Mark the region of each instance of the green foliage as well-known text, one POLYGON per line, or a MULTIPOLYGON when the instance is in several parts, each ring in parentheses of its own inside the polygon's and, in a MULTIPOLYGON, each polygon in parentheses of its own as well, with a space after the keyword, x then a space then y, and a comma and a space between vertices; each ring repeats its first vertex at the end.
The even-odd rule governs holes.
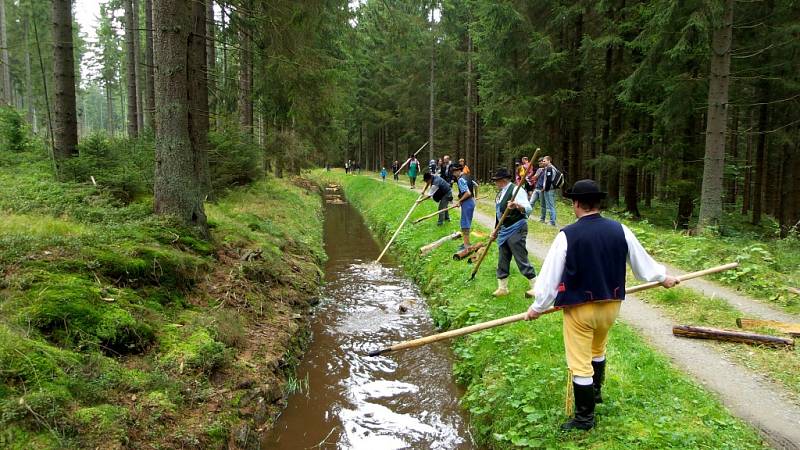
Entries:
POLYGON ((92 176, 101 188, 108 191, 115 197, 126 202, 152 192, 154 151, 152 142, 145 139, 138 140, 112 139, 103 134, 94 134, 82 139, 79 145, 79 156, 66 161, 63 168, 63 173, 66 178, 83 183, 89 182, 92 176))
POLYGON ((209 133, 209 161, 212 189, 219 194, 232 187, 248 185, 263 175, 260 161, 262 150, 256 145, 249 143, 247 138, 243 134, 226 131, 215 131, 209 133))
POLYGON ((30 148, 28 126, 19 112, 10 106, 0 107, 0 145, 3 149, 7 149, 15 153, 23 152, 30 148))
MULTIPOLYGON (((630 328, 622 324, 615 325, 608 350, 607 401, 598 407, 598 426, 590 433, 565 434, 558 431, 558 424, 563 420, 564 390, 568 375, 563 366, 563 342, 561 321, 557 315, 550 315, 534 322, 518 323, 470 335, 453 342, 456 358, 455 375, 467 388, 462 402, 472 417, 472 433, 479 443, 491 448, 725 448, 732 449, 765 447, 757 432, 731 416, 714 397, 673 368, 667 359, 655 352, 630 328)), ((502 317, 524 311, 530 303, 521 295, 513 295, 500 301, 492 300, 491 293, 495 286, 493 267, 496 263, 496 251, 489 253, 475 281, 467 282, 469 266, 450 258, 459 242, 452 241, 423 259, 418 256, 419 247, 441 237, 442 229, 429 223, 402 230, 393 248, 405 271, 423 287, 437 324, 454 327, 502 317)), ((378 235, 386 238, 416 198, 415 192, 365 177, 347 177, 316 172, 323 180, 329 179, 343 185, 349 201, 361 210, 370 226, 378 235)), ((523 278, 512 274, 510 285, 512 292, 523 292, 528 286, 523 278)), ((419 216, 436 210, 432 202, 426 202, 416 210, 419 216)), ((487 229, 478 226, 476 230, 487 234, 487 229)))

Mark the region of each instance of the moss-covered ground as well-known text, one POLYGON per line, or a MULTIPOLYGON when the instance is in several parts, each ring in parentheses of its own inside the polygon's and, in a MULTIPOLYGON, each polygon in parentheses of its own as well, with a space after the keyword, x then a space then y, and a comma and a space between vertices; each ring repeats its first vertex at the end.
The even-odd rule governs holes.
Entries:
POLYGON ((91 184, 54 182, 48 161, 32 153, 5 154, 0 156, 0 448, 152 448, 216 447, 233 439, 255 435, 250 423, 267 424, 281 398, 285 375, 290 372, 303 336, 298 314, 316 292, 323 253, 320 198, 282 180, 270 180, 232 191, 206 209, 214 241, 208 242, 166 219, 154 217, 150 198, 125 203, 91 184), (267 407, 256 407, 255 398, 267 398, 267 407))
MULTIPOLYGON (((700 448, 729 449, 760 448, 765 445, 755 430, 732 416, 716 398, 676 369, 631 329, 623 324, 616 324, 610 340, 608 379, 605 390, 606 402, 598 407, 598 426, 592 432, 563 434, 556 429, 565 418, 564 399, 567 376, 565 367, 560 315, 553 314, 534 322, 518 323, 470 335, 452 342, 456 357, 455 374, 467 391, 461 403, 471 412, 473 434, 480 443, 495 448, 523 447, 532 448, 700 448)), ((428 221, 417 225, 408 225, 399 235, 392 249, 407 273, 415 279, 427 295, 435 322, 445 330, 518 313, 526 309, 531 301, 523 296, 527 282, 512 267, 511 296, 494 300, 496 252, 490 253, 475 280, 468 283, 469 265, 451 260, 459 241, 451 241, 425 257, 419 257, 419 248, 450 232, 428 221)), ((392 183, 381 183, 369 177, 317 172, 313 175, 342 184, 349 199, 362 213, 375 234, 386 239, 408 210, 418 194, 392 183)), ((417 209, 420 216, 436 209, 431 201, 417 209)), ((483 233, 490 231, 478 226, 477 231, 483 233)))

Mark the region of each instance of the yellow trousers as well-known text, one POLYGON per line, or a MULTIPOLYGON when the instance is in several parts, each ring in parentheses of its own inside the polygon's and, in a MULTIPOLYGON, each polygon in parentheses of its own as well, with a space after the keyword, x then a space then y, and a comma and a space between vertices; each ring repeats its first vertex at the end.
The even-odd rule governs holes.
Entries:
POLYGON ((572 372, 574 376, 589 377, 593 376, 592 358, 605 355, 609 329, 613 324, 619 313, 621 301, 609 301, 605 302, 593 302, 565 308, 563 322, 563 333, 568 366, 572 372))

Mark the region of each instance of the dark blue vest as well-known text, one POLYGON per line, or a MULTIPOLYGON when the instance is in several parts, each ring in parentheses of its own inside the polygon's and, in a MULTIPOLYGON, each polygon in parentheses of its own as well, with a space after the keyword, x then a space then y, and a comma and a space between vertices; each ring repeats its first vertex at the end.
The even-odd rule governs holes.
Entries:
POLYGON ((603 217, 598 214, 592 214, 581 218, 576 222, 562 229, 566 236, 568 245, 564 270, 555 303, 556 306, 571 306, 598 300, 623 300, 625 296, 626 265, 628 254, 628 249, 623 229, 620 223, 603 217))

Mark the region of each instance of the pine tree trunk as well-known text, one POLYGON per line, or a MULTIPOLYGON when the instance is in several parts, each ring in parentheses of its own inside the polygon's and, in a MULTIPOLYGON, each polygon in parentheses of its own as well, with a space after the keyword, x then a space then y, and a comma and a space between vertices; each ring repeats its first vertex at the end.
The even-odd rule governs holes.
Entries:
MULTIPOLYGON (((744 177, 742 194, 743 200, 741 214, 746 215, 749 213, 751 205, 752 191, 753 157, 752 150, 753 137, 751 133, 748 133, 746 137, 745 173, 744 177)), ((752 129, 753 120, 752 117, 752 113, 746 118, 750 129, 752 129)))
POLYGON ((192 7, 191 12, 193 28, 188 46, 188 71, 189 85, 188 89, 189 97, 189 133, 191 144, 196 156, 196 165, 195 169, 204 197, 209 196, 211 192, 208 163, 208 135, 209 129, 207 72, 206 15, 207 9, 204 2, 193 0, 190 3, 192 7))
POLYGON ((214 17, 213 0, 206 0, 206 5, 207 9, 206 14, 207 19, 206 28, 208 38, 207 45, 207 58, 209 101, 208 109, 210 118, 217 115, 216 107, 217 89, 216 58, 216 51, 215 30, 216 26, 214 17))
POLYGON ((107 119, 106 121, 107 131, 110 136, 114 136, 114 112, 112 96, 111 88, 109 80, 105 80, 105 91, 106 99, 107 119))
POLYGON ((0 68, 0 88, 2 88, 2 93, 0 93, 0 102, 6 105, 10 105, 12 94, 8 47, 6 20, 5 0, 0 0, 0 65, 3 65, 0 68))
MULTIPOLYGON (((244 17, 241 16, 242 12, 240 12, 239 23, 239 38, 241 47, 240 56, 239 87, 239 92, 238 103, 240 123, 243 132, 252 137, 253 127, 253 105, 252 88, 253 84, 252 75, 253 66, 252 53, 252 41, 249 35, 249 30, 245 29, 244 17)), ((245 8, 247 13, 251 13, 250 8, 253 2, 245 2, 245 8)))
POLYGON ((761 221, 763 200, 766 183, 766 148, 768 120, 768 109, 766 104, 769 100, 769 87, 766 81, 762 81, 759 111, 758 126, 758 131, 754 164, 755 170, 755 177, 752 193, 752 224, 759 225, 761 221))
POLYGON ((192 0, 154 0, 154 41, 159 43, 154 49, 156 105, 156 159, 154 187, 156 213, 174 216, 184 223, 198 228, 201 233, 207 235, 208 231, 203 204, 203 194, 198 167, 198 155, 191 136, 192 120, 189 99, 193 82, 189 76, 197 72, 186 65, 190 58, 189 49, 193 28, 191 22, 192 0))
POLYGON ((127 90, 127 129, 129 138, 134 138, 138 136, 139 129, 138 124, 137 96, 136 73, 136 64, 134 36, 134 13, 132 0, 123 0, 125 19, 126 70, 127 90))
POLYGON ((53 129, 54 146, 53 150, 57 172, 60 177, 62 164, 66 159, 78 155, 77 146, 78 140, 76 102, 75 71, 72 26, 72 0, 52 0, 53 37, 54 103, 53 114, 54 118, 53 129))
POLYGON ((632 121, 632 134, 637 143, 627 146, 628 150, 628 161, 626 161, 624 173, 624 194, 626 211, 638 219, 641 215, 638 206, 638 172, 636 164, 633 162, 639 157, 639 145, 641 124, 637 114, 632 121))
POLYGON ((701 200, 698 224, 698 229, 718 224, 722 217, 722 201, 724 168, 728 103, 728 95, 730 68, 730 53, 732 40, 733 0, 725 0, 722 21, 713 31, 711 47, 711 62, 709 78, 708 105, 704 167, 701 194, 701 200))
MULTIPOLYGON (((430 73, 429 94, 429 142, 428 146, 429 150, 429 160, 435 159, 434 156, 435 149, 434 148, 434 134, 435 136, 434 121, 435 95, 435 38, 431 45, 430 73)), ((433 11, 431 9, 431 16, 433 15, 433 11)), ((433 25, 431 21, 431 28, 433 25)))
POLYGON ((133 28, 134 46, 135 68, 136 95, 137 109, 137 127, 140 132, 144 130, 144 109, 143 105, 144 89, 143 72, 142 61, 139 14, 141 10, 139 0, 133 0, 133 28))
MULTIPOLYGON (((732 113, 733 117, 730 136, 730 160, 735 164, 739 165, 738 156, 738 146, 739 138, 738 134, 739 128, 739 108, 733 109, 732 107, 732 113)), ((725 178, 725 205, 735 205, 738 194, 738 178, 736 174, 732 174, 725 178)))
POLYGON ((23 24, 25 40, 24 39, 25 51, 25 103, 27 111, 27 121, 32 127, 34 133, 38 132, 34 117, 34 108, 33 85, 31 58, 30 44, 29 40, 30 24, 29 14, 23 12, 23 24))
POLYGON ((465 149, 465 163, 474 165, 474 160, 471 151, 472 137, 471 133, 472 123, 471 113, 472 107, 472 40, 468 29, 467 32, 467 54, 466 95, 465 149))
POLYGON ((155 110, 154 69, 154 58, 153 54, 154 50, 153 31, 153 0, 145 0, 145 13, 146 27, 145 38, 146 36, 145 69, 146 80, 145 87, 145 124, 148 129, 155 130, 155 122, 154 118, 155 110))

